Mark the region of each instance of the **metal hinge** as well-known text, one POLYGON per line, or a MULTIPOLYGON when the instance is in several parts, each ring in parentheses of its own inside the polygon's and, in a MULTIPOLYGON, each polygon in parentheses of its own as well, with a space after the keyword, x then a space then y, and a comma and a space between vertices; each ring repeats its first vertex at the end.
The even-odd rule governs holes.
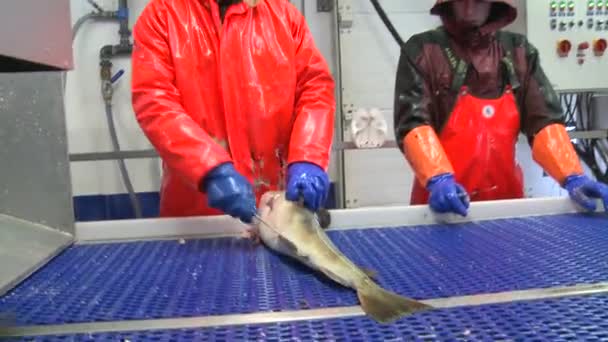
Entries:
POLYGON ((329 12, 333 11, 334 7, 334 4, 335 0, 317 0, 317 12, 329 12))
POLYGON ((352 0, 340 0, 338 3, 338 13, 339 29, 349 29, 352 27, 353 23, 352 0))
POLYGON ((342 103, 343 121, 348 121, 352 120, 355 109, 354 103, 353 102, 349 93, 345 91, 343 91, 342 96, 342 103))

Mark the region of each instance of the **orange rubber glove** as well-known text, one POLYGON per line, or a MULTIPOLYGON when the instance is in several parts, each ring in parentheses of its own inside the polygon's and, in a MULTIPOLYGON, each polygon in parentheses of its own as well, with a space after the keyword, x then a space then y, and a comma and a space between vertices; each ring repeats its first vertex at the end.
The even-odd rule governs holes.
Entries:
POLYGON ((454 170, 445 152, 437 135, 431 126, 426 125, 415 128, 406 135, 403 141, 404 152, 405 156, 413 170, 420 184, 426 187, 430 179, 436 176, 444 174, 453 174, 454 170))
POLYGON ((583 174, 583 170, 579 159, 564 125, 558 124, 552 124, 540 130, 534 138, 532 150, 534 160, 554 179, 563 186, 567 177, 583 174))

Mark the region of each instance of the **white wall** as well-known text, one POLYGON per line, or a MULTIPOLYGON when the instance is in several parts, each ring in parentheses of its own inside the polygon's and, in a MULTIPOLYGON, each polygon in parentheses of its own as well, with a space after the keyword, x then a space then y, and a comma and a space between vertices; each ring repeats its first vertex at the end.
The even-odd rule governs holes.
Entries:
MULTIPOLYGON (((75 69, 68 74, 66 92, 66 113, 70 153, 101 152, 111 151, 112 147, 100 90, 99 65, 99 49, 105 44, 116 44, 118 40, 118 24, 105 22, 89 21, 80 30, 74 44, 75 69)), ((152 148, 136 122, 131 105, 130 88, 131 75, 129 58, 114 59, 113 71, 125 70, 123 77, 116 83, 113 103, 116 126, 122 150, 136 150, 152 148)), ((105 194, 126 193, 116 161, 102 161, 100 162, 73 162, 71 166, 73 191, 74 195, 105 194)), ((333 73, 336 69, 332 35, 327 34, 333 23, 331 13, 316 13, 316 1, 307 0, 305 12, 319 48, 327 58, 333 73)), ((160 183, 160 161, 156 159, 127 160, 127 166, 136 192, 157 191, 160 183)), ((93 9, 85 0, 71 0, 72 25, 80 18, 93 9)), ((129 0, 131 28, 149 0, 129 0)), ((117 0, 97 0, 106 9, 116 9, 117 0)), ((295 0, 291 2, 299 7, 305 1, 295 0)), ((331 169, 332 179, 335 171, 331 169)))
MULTIPOLYGON (((75 69, 68 73, 65 100, 70 153, 99 152, 111 151, 112 147, 105 114, 104 103, 101 96, 99 70, 99 49, 106 44, 118 44, 118 23, 108 22, 88 21, 80 30, 74 44, 75 69)), ((151 147, 137 124, 132 110, 130 96, 130 58, 113 59, 113 71, 125 70, 123 77, 115 84, 114 103, 114 116, 120 143, 123 150, 147 149, 151 147)), ((73 191, 74 195, 123 193, 127 191, 122 183, 116 161, 103 161, 101 162, 72 162, 71 166, 73 191)), ((140 160, 128 160, 127 165, 135 190, 139 192, 158 190, 160 179, 159 161, 155 159, 142 159, 140 160)), ((85 0, 71 0, 71 12, 73 24, 82 16, 93 9, 85 0)), ((131 26, 148 0, 130 0, 131 26)), ((105 9, 116 9, 115 1, 98 1, 105 9)))

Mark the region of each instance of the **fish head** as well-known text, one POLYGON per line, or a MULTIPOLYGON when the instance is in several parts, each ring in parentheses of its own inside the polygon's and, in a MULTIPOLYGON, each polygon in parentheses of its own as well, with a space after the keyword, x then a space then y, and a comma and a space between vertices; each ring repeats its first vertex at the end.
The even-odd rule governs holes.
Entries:
POLYGON ((258 213, 262 219, 268 218, 277 204, 281 195, 281 192, 275 191, 270 191, 263 194, 260 199, 258 207, 258 213))
MULTIPOLYGON (((284 191, 270 191, 263 194, 260 199, 258 207, 258 215, 260 219, 270 225, 277 231, 281 231, 287 229, 291 229, 309 216, 314 216, 314 213, 310 212, 304 208, 302 204, 288 200, 284 191)), ((263 224, 258 226, 261 231, 266 230, 263 224)))
MULTIPOLYGON (((280 213, 282 206, 282 199, 283 193, 279 191, 268 191, 261 196, 258 207, 258 215, 260 219, 264 222, 268 224, 272 224, 274 228, 281 224, 281 220, 282 216, 280 213)), ((258 224, 258 229, 261 231, 267 230, 264 224, 258 224)))

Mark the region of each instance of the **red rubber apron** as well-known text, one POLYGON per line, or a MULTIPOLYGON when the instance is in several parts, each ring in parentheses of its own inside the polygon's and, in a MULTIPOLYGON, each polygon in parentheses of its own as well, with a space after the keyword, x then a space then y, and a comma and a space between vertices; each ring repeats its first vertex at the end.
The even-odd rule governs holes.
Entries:
MULTIPOLYGON (((455 171, 455 178, 458 183, 465 187, 471 197, 471 201, 480 201, 523 198, 523 173, 515 159, 516 144, 520 129, 520 117, 515 98, 511 87, 507 86, 505 91, 498 99, 480 99, 470 94, 467 87, 462 87, 452 113, 447 124, 439 136, 442 145, 455 171)), ((415 182, 412 193, 411 200, 411 205, 428 204, 429 193, 419 182, 415 182)))

